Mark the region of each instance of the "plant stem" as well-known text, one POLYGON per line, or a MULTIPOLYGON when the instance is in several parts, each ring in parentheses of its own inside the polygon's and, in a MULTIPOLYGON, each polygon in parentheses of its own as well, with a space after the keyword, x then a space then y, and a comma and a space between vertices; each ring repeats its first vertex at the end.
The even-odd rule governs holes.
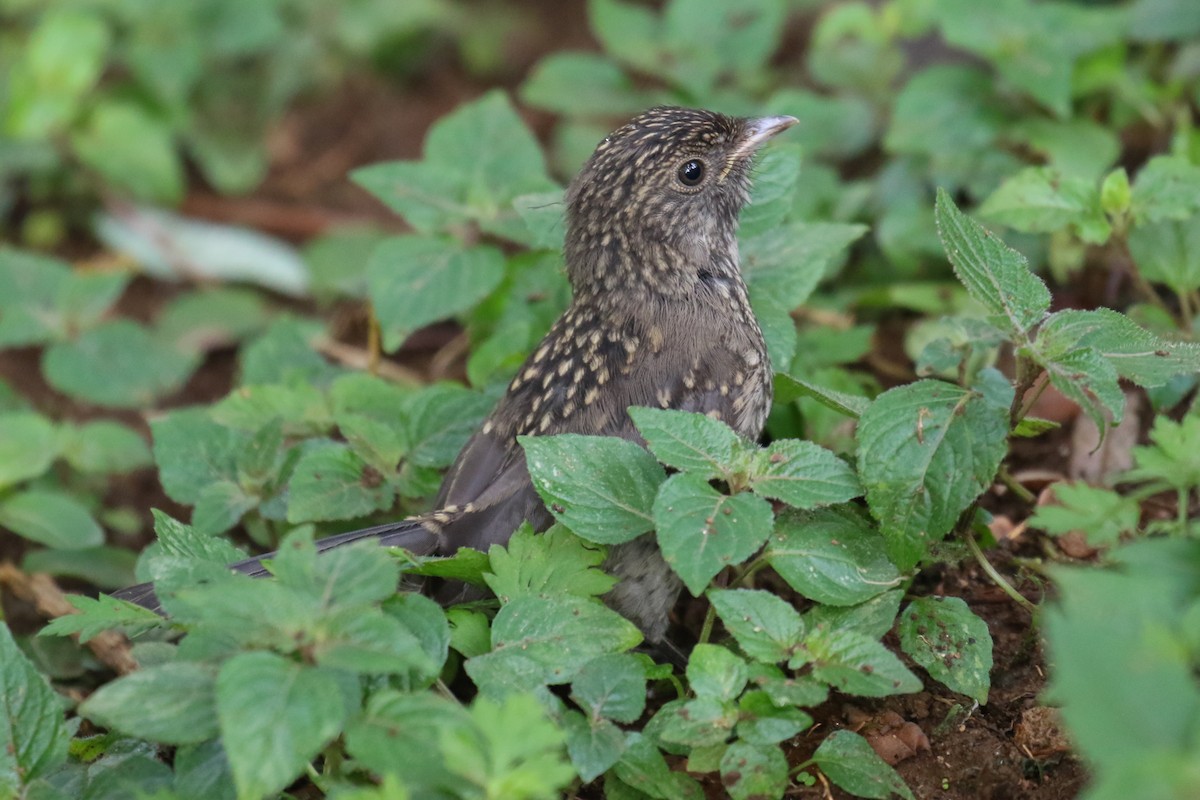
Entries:
POLYGON ((967 526, 964 530, 964 537, 968 547, 984 571, 999 588, 1012 599, 1032 614, 1036 616, 1037 606, 1022 595, 1000 574, 986 557, 979 546, 971 529, 967 526))
POLYGON ((372 304, 368 302, 368 357, 367 370, 372 375, 377 375, 381 359, 382 348, 381 343, 381 332, 380 325, 372 304))
POLYGON ((1037 500, 1036 496, 1017 481, 1005 467, 1001 466, 997 474, 998 479, 1011 491, 1022 500, 1027 503, 1033 503, 1037 500))
POLYGON ((715 608, 710 604, 706 613, 705 619, 699 637, 699 643, 704 644, 708 643, 711 635, 715 620, 716 615, 715 608))

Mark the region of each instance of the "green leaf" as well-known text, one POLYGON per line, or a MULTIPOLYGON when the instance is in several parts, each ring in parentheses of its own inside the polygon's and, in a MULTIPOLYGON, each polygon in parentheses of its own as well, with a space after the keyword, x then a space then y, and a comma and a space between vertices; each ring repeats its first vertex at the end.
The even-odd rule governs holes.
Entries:
POLYGON ((765 590, 709 590, 708 597, 714 609, 743 652, 758 661, 772 663, 787 662, 804 632, 804 625, 800 616, 791 605, 776 595, 765 590))
POLYGON ((229 481, 221 481, 206 487, 197 499, 192 516, 192 523, 201 532, 215 534, 224 532, 235 526, 246 513, 258 506, 260 498, 244 491, 239 485, 229 481))
POLYGON ((773 514, 770 504, 762 499, 746 493, 729 496, 719 493, 703 479, 689 474, 675 474, 663 483, 653 504, 653 516, 658 542, 665 560, 680 577, 693 595, 699 596, 714 576, 724 567, 739 564, 752 556, 770 535, 773 524, 773 514))
POLYGON ((20 138, 31 139, 45 138, 64 129, 79 112, 83 99, 99 80, 105 68, 110 42, 108 27, 99 15, 72 8, 58 8, 43 14, 24 47, 18 48, 22 56, 11 65, 4 132, 20 138))
POLYGON ((225 479, 237 480, 236 458, 248 437, 212 421, 204 408, 194 408, 174 412, 150 422, 153 439, 153 451, 159 470, 159 478, 167 495, 177 502, 190 505, 195 503, 209 484, 225 479))
POLYGON ((1139 224, 1159 222, 1165 220, 1184 220, 1200 212, 1200 167, 1179 156, 1160 155, 1149 160, 1138 173, 1134 182, 1131 208, 1135 219, 1139 224))
POLYGON ((38 549, 26 553, 21 562, 21 569, 27 573, 43 572, 51 575, 79 578, 101 589, 111 590, 127 586, 135 582, 135 568, 137 554, 127 549, 113 546, 101 546, 76 550, 38 549))
POLYGON ((165 625, 165 619, 155 612, 138 605, 101 594, 97 599, 79 595, 68 595, 67 600, 80 613, 61 616, 52 620, 39 632, 38 636, 66 636, 78 634, 80 643, 86 643, 103 631, 118 629, 131 637, 165 625))
POLYGON ((177 154, 169 120, 151 115, 145 107, 132 102, 110 101, 97 104, 86 124, 71 136, 71 144, 80 160, 114 186, 124 190, 137 199, 173 205, 183 196, 184 176, 181 162, 177 154))
POLYGON ((1023 170, 1004 181, 979 208, 979 214, 1020 231, 1043 233, 1053 232, 1070 227, 1087 243, 1103 244, 1112 232, 1101 205, 1099 193, 1092 181, 1063 175, 1050 167, 1035 167, 1023 170))
MULTIPOLYGON (((1177 756, 1190 759, 1194 752, 1192 736, 1200 705, 1194 670, 1194 658, 1181 637, 1184 609, 1195 603, 1195 590, 1200 551, 1195 540, 1148 540, 1117 549, 1118 570, 1059 568, 1052 573, 1060 599, 1042 610, 1049 661, 1054 664, 1049 690, 1081 752, 1096 761, 1099 781, 1123 767, 1156 763, 1177 756)), ((1161 785, 1158 778, 1149 778, 1149 785, 1161 785)))
POLYGON ((653 732, 656 738, 679 749, 690 750, 717 746, 727 741, 738 721, 739 711, 735 702, 708 696, 687 700, 677 700, 664 705, 647 726, 646 733, 653 732))
POLYGON ((1150 480, 1184 491, 1200 487, 1200 416, 1189 414, 1177 423, 1165 416, 1156 416, 1150 432, 1150 444, 1133 448, 1135 468, 1123 476, 1125 480, 1150 480))
POLYGON ((892 389, 877 398, 858 422, 859 470, 872 514, 879 520, 891 559, 903 573, 913 568, 924 555, 928 545, 949 533, 962 511, 990 485, 1007 450, 1008 414, 1012 388, 1000 377, 1003 386, 980 392, 929 379, 892 389))
POLYGON ((526 104, 571 117, 599 115, 624 116, 635 114, 651 104, 646 93, 636 88, 624 71, 606 57, 591 53, 563 51, 549 54, 538 62, 520 87, 521 98, 526 104))
POLYGON ((20 650, 6 625, 0 625, 0 794, 15 797, 23 795, 22 788, 35 779, 51 774, 66 762, 70 736, 64 722, 62 706, 58 696, 20 650))
POLYGON ((404 235, 385 240, 373 252, 368 268, 369 297, 382 329, 385 349, 390 352, 398 349, 412 332, 428 324, 468 310, 498 286, 504 275, 504 256, 497 248, 486 246, 465 247, 451 237, 404 235))
POLYGON ((101 474, 112 473, 125 473, 150 465, 152 460, 149 448, 140 434, 122 424, 108 420, 101 420, 64 428, 62 432, 62 455, 71 466, 81 471, 101 474))
POLYGON ((858 419, 871 403, 867 398, 849 394, 809 383, 803 379, 777 372, 775 379, 775 388, 776 402, 786 402, 803 397, 811 397, 826 407, 853 419, 858 419))
POLYGON ((629 409, 630 416, 649 449, 661 463, 699 477, 715 478, 727 476, 735 454, 747 443, 724 423, 703 414, 674 410, 634 407, 629 409))
POLYGON ((163 555, 204 562, 215 565, 222 566, 243 559, 246 555, 234 546, 228 539, 203 533, 190 526, 175 520, 158 509, 153 509, 154 526, 159 545, 163 555))
POLYGON ((755 494, 784 502, 798 509, 809 509, 848 501, 862 494, 862 489, 852 468, 830 451, 811 442, 792 439, 781 439, 775 441, 765 449, 756 453, 748 485, 755 494))
POLYGON ((262 295, 248 288, 220 286, 206 289, 197 288, 179 296, 169 303, 158 316, 155 327, 159 334, 182 350, 207 352, 217 347, 235 344, 264 328, 269 320, 269 312, 262 295))
POLYGON ((349 519, 390 508, 394 500, 394 491, 386 476, 382 475, 344 445, 330 443, 310 449, 300 458, 289 481, 288 520, 293 523, 319 520, 349 519))
POLYGON ((535 489, 555 518, 581 537, 602 544, 615 544, 631 540, 648 531, 656 524, 651 512, 657 491, 664 478, 663 469, 650 454, 633 442, 615 437, 568 435, 517 438, 525 451, 528 468, 535 489))
POLYGON ((435 678, 442 665, 428 656, 415 636, 398 620, 376 609, 359 607, 343 608, 326 615, 318 627, 312 653, 314 660, 322 666, 363 675, 409 673, 435 678))
POLYGON ((689 657, 686 673, 691 691, 698 697, 708 697, 723 701, 735 700, 745 687, 749 676, 745 661, 727 649, 718 645, 703 643, 696 645, 689 657))
POLYGON ((902 779, 874 750, 868 742, 859 734, 846 730, 839 730, 830 734, 817 749, 813 756, 814 760, 827 777, 841 788, 859 797, 887 800, 895 793, 909 800, 914 800, 914 796, 902 779))
POLYGON ((378 196, 419 231, 426 233, 444 229, 461 221, 474 220, 490 233, 521 240, 526 228, 512 208, 512 199, 520 195, 554 190, 539 146, 503 92, 496 90, 460 107, 434 124, 425 141, 423 162, 391 162, 359 169, 353 173, 353 179, 378 196))
POLYGON ((0 346, 19 346, 41 344, 64 336, 67 331, 62 315, 60 298, 73 276, 70 266, 57 259, 0 245, 0 346))
POLYGON ((346 717, 346 710, 339 683, 330 670, 298 664, 270 652, 249 652, 238 654, 223 664, 216 681, 216 704, 221 733, 239 795, 256 797, 281 791, 295 779, 324 746, 340 733, 346 717))
POLYGON ((556 796, 576 775, 563 754, 563 734, 547 717, 538 702, 531 694, 512 694, 499 703, 483 696, 476 698, 469 712, 474 730, 452 729, 442 733, 441 744, 449 769, 481 788, 484 797, 507 798, 522 800, 556 796))
POLYGON ((641 641, 641 634, 634 625, 596 601, 572 596, 540 597, 527 596, 517 598, 502 607, 493 622, 492 631, 493 652, 470 659, 466 664, 467 672, 485 694, 495 695, 511 689, 530 689, 546 684, 559 684, 571 681, 588 661, 598 656, 628 649, 641 641))
POLYGON ((559 524, 538 535, 526 522, 510 539, 506 547, 492 545, 489 551, 490 571, 484 575, 487 584, 503 603, 524 595, 545 596, 563 593, 586 597, 602 595, 612 588, 617 580, 597 568, 604 560, 605 554, 585 542, 559 524))
POLYGON ((1050 304, 1050 294, 1044 283, 1030 271, 1026 259, 1005 244, 997 237, 959 211, 945 190, 939 189, 935 211, 939 235, 956 274, 971 295, 995 315, 1006 321, 1009 332, 1021 338, 1045 316, 1050 304))
POLYGON ((766 558, 775 570, 798 592, 822 604, 847 606, 859 604, 901 584, 903 580, 887 554, 887 542, 852 506, 805 513, 782 514, 768 544, 766 558))
POLYGON ((955 597, 921 597, 913 601, 900 616, 898 631, 902 648, 915 662, 926 669, 933 678, 943 683, 953 691, 968 695, 981 704, 987 704, 992 664, 992 639, 986 623, 971 611, 965 602, 955 597))
POLYGON ((30 412, 11 412, 0 415, 0 490, 26 480, 40 476, 49 468, 57 456, 59 448, 58 436, 51 422, 38 414, 30 412))
POLYGON ((828 630, 854 630, 875 639, 880 639, 890 631, 894 624, 904 592, 904 588, 897 588, 878 595, 857 605, 840 607, 828 605, 817 605, 807 611, 802 617, 807 628, 820 628, 828 630))
POLYGON ((573 765, 584 782, 590 782, 606 772, 620 759, 625 749, 625 733, 610 720, 602 717, 590 719, 577 711, 568 710, 562 719, 562 725, 567 737, 567 749, 573 765))
POLYGON ((306 383, 322 388, 344 372, 325 361, 313 348, 311 343, 324 328, 310 321, 285 318, 276 321, 262 334, 243 347, 240 353, 241 385, 306 383))
POLYGON ((177 745, 203 742, 217 736, 216 685, 216 671, 212 666, 193 662, 176 661, 140 669, 103 686, 89 697, 79 708, 80 714, 101 725, 141 738, 160 743, 177 745))
POLYGON ((1102 432, 1107 429, 1110 416, 1113 424, 1119 423, 1123 415, 1125 399, 1118 383, 1118 373, 1113 362, 1091 347, 1082 347, 1072 344, 1069 338, 1060 335, 1056 325, 1040 331, 1033 354, 1037 361, 1049 374, 1051 383, 1060 392, 1080 406, 1102 432))
POLYGON ((10 495, 0 502, 0 526, 8 528, 24 538, 55 548, 76 549, 96 546, 104 543, 104 532, 85 507, 80 504, 72 495, 57 490, 30 489, 10 495))
POLYGON ((754 800, 767 797, 782 797, 789 786, 789 766, 786 758, 779 748, 774 746, 764 746, 738 740, 730 745, 721 759, 722 782, 732 800, 754 800))
POLYGON ((436 384, 420 390, 406 405, 410 449, 406 458, 415 465, 438 468, 449 466, 494 405, 494 399, 452 384, 436 384))
POLYGON ((640 718, 645 708, 646 696, 646 680, 645 671, 637 656, 627 653, 616 653, 596 657, 583 666, 572 682, 571 697, 588 715, 592 721, 603 718, 623 723, 634 723, 640 718))
POLYGON ((1089 486, 1083 483, 1074 484, 1059 482, 1054 485, 1054 496, 1060 505, 1039 505, 1029 520, 1030 525, 1054 535, 1061 535, 1074 531, 1082 532, 1092 546, 1115 545, 1121 534, 1137 530, 1140 517, 1140 506, 1134 498, 1121 495, 1111 490, 1089 486))
POLYGON ((1200 287, 1200 214, 1184 220, 1166 220, 1138 225, 1129 234, 1128 245, 1139 272, 1150 282, 1166 284, 1177 294, 1184 294, 1200 287))
POLYGON ((671 770, 658 748, 648 739, 637 733, 627 735, 625 752, 610 774, 632 789, 659 800, 702 800, 704 794, 699 785, 685 773, 671 770))
POLYGON ((47 381, 55 388, 75 398, 104 406, 124 408, 150 406, 161 397, 180 388, 196 366, 198 359, 195 354, 183 352, 157 338, 145 328, 127 319, 107 322, 81 335, 73 341, 52 345, 43 356, 43 368, 47 381))
POLYGON ((791 222, 773 227, 741 241, 741 260, 752 303, 768 298, 788 311, 805 302, 828 271, 830 263, 867 232, 867 227, 862 225, 816 222, 791 222))
POLYGON ((459 703, 432 693, 408 694, 385 688, 370 695, 363 714, 351 719, 346 728, 346 745, 350 755, 376 774, 402 774, 404 783, 417 797, 435 795, 449 790, 467 791, 468 782, 450 772, 440 746, 442 731, 466 728, 470 724, 466 709, 459 703))
POLYGON ((812 717, 800 709, 789 704, 778 706, 766 690, 751 690, 744 693, 739 702, 740 717, 736 730, 738 737, 748 743, 761 746, 776 744, 790 739, 813 724, 812 717))
POLYGON ((928 155, 940 160, 976 153, 991 146, 999 134, 1004 120, 994 101, 994 77, 978 67, 953 65, 936 65, 916 72, 901 89, 893 105, 890 124, 884 139, 885 146, 892 153, 928 155))
POLYGON ((843 693, 860 695, 866 697, 878 697, 921 691, 921 681, 890 651, 875 639, 857 631, 812 629, 805 638, 804 647, 807 652, 805 656, 799 655, 788 665, 795 669, 803 663, 812 663, 812 677, 829 684, 843 693))

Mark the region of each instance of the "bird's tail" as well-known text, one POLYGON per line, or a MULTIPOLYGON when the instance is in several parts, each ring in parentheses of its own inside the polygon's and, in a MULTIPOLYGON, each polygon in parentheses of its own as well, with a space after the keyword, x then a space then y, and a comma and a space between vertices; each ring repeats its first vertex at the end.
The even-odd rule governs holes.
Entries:
MULTIPOLYGON (((376 539, 381 546, 402 547, 416 555, 431 555, 437 550, 438 535, 417 521, 409 519, 344 533, 315 541, 318 553, 359 541, 376 539)), ((112 596, 161 613, 162 609, 152 583, 144 583, 115 591, 112 596)), ((271 552, 246 559, 229 565, 230 570, 253 577, 262 577, 270 574, 264 562, 273 558, 277 553, 271 552)))

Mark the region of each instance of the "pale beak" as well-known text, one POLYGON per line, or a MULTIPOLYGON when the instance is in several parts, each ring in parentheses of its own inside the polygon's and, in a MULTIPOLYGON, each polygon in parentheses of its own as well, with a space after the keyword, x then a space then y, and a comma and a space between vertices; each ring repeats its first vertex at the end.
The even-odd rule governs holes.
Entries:
POLYGON ((776 135, 798 123, 799 119, 786 115, 762 117, 747 119, 744 137, 730 153, 727 160, 726 174, 738 162, 753 155, 764 143, 776 135))

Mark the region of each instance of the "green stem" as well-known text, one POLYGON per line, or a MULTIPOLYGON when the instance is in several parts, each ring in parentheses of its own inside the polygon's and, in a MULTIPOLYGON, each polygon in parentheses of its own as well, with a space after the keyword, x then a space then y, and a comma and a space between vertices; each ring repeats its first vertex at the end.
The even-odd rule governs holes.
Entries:
POLYGON ((1033 493, 1018 482, 1003 465, 999 470, 997 476, 1000 481, 1011 491, 1022 500, 1027 503, 1034 503, 1037 499, 1033 493))
POLYGON ((1182 536, 1186 535, 1189 517, 1188 512, 1190 490, 1186 487, 1179 487, 1177 490, 1177 524, 1178 528, 1177 535, 1182 536))
POLYGON ((1000 574, 986 557, 979 546, 971 529, 967 527, 964 531, 964 537, 968 547, 984 571, 999 588, 1012 599, 1032 614, 1036 616, 1037 606, 1022 595, 1000 574))
POLYGON ((699 644, 707 644, 711 636, 716 616, 715 608, 710 604, 706 613, 705 619, 699 637, 699 644))

